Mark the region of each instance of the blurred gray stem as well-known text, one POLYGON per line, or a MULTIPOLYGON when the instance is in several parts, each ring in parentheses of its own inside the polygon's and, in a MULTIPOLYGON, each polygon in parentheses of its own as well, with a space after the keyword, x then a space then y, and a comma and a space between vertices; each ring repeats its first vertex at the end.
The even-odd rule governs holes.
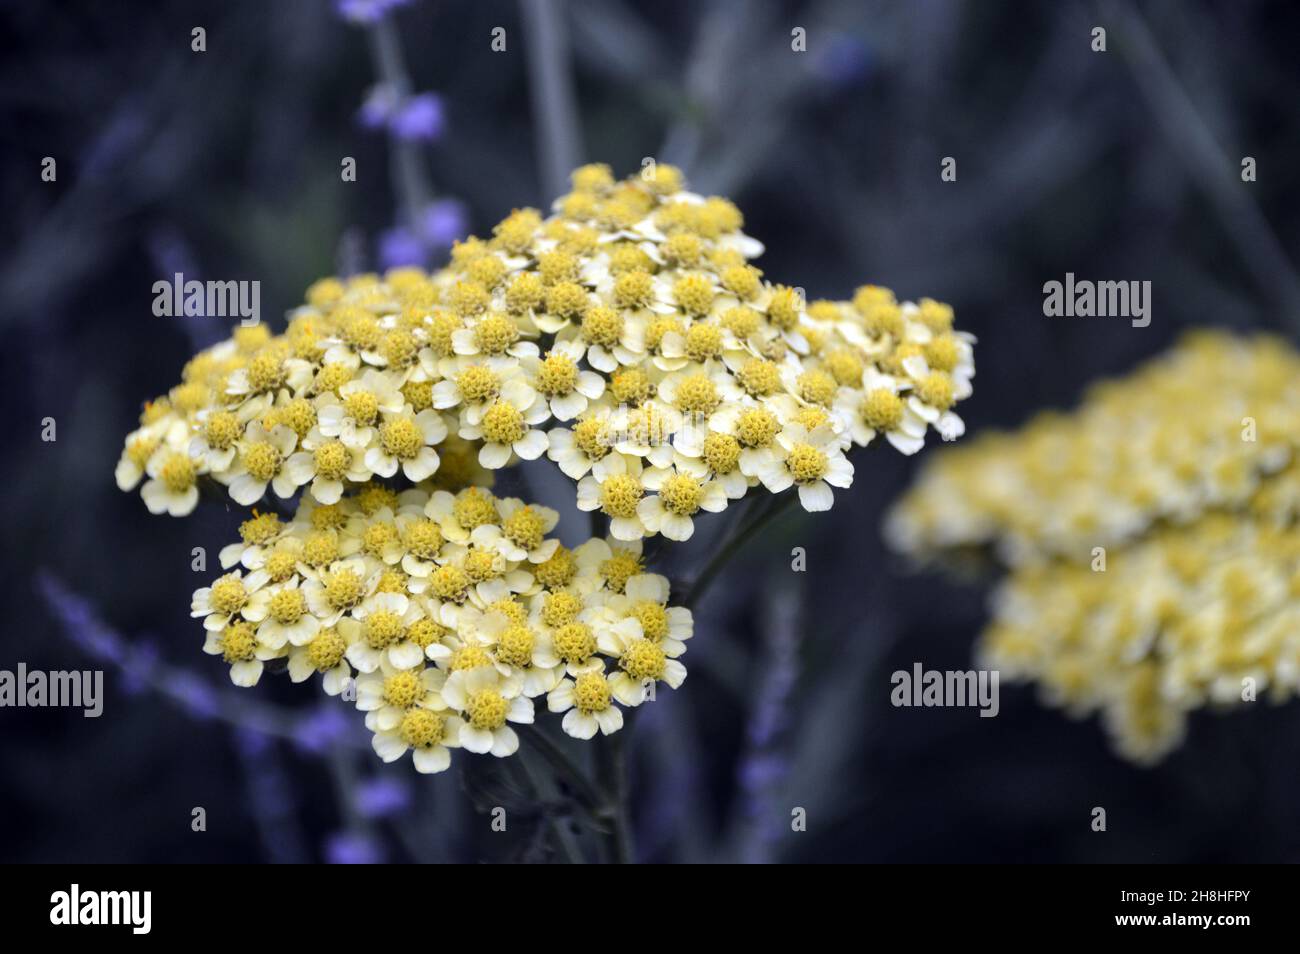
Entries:
POLYGON ((542 184, 547 201, 565 193, 568 173, 579 164, 582 152, 568 38, 563 20, 562 0, 519 0, 526 33, 528 74, 542 184))
POLYGON ((1099 9, 1118 29, 1114 30, 1120 50, 1153 114, 1192 178, 1199 184, 1218 213, 1243 262, 1265 294, 1280 303, 1292 328, 1300 330, 1300 281, 1274 232, 1236 173, 1236 166, 1220 146, 1158 47, 1142 14, 1133 6, 1101 0, 1099 9))

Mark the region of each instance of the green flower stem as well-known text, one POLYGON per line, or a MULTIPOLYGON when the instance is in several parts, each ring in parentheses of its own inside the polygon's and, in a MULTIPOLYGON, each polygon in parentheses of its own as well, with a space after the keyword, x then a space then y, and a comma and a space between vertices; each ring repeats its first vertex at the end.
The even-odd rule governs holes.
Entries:
POLYGON ((748 542, 773 521, 784 513, 799 496, 792 490, 784 494, 778 495, 771 501, 759 504, 755 513, 736 530, 728 539, 723 542, 696 578, 681 605, 691 609, 695 606, 717 576, 735 554, 748 542))
POLYGON ((534 725, 518 725, 516 730, 529 741, 554 769, 559 777, 569 784, 577 798, 590 813, 597 814, 602 812, 608 802, 604 795, 589 779, 586 775, 547 734, 534 725))
MULTIPOLYGON (((608 797, 606 813, 610 824, 610 852, 614 861, 620 864, 633 863, 635 859, 632 832, 628 809, 625 737, 631 726, 625 725, 623 729, 599 740, 596 750, 598 776, 608 797)), ((630 722, 630 714, 624 717, 630 722)))

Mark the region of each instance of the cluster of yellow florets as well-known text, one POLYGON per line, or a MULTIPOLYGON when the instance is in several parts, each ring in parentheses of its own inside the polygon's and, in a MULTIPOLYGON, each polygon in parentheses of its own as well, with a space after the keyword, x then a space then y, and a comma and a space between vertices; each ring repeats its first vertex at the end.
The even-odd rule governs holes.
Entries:
POLYGON ((240 527, 241 541, 220 551, 226 574, 194 593, 191 615, 204 618, 207 653, 223 656, 237 685, 255 685, 267 665, 283 665, 296 683, 320 673, 325 692, 346 697, 364 712, 377 754, 391 762, 412 749, 417 770, 436 773, 449 766, 451 746, 507 757, 519 742, 509 723, 532 723, 535 699, 543 696, 570 736, 586 739, 616 731, 624 724, 620 705, 634 707, 651 698, 660 682, 676 688, 687 675, 680 658, 694 629, 690 610, 669 605, 668 579, 645 571, 640 544, 593 539, 570 551, 549 535, 559 517, 554 511, 473 487, 456 492, 415 488, 399 493, 373 482, 329 505, 306 498, 291 522, 257 512, 240 527))
POLYGON ((887 529, 898 548, 923 556, 988 548, 1013 570, 993 600, 994 618, 981 642, 981 655, 1007 676, 1037 681, 1050 702, 1079 715, 1100 711, 1122 754, 1137 761, 1155 761, 1180 743, 1191 709, 1239 704, 1263 695, 1286 700, 1300 688, 1300 357, 1280 339, 1201 332, 1125 379, 1103 383, 1073 415, 1044 414, 1017 434, 988 436, 937 457, 891 517, 887 529))
POLYGON ((678 171, 661 165, 618 183, 603 164, 580 168, 549 219, 532 210, 516 211, 496 226, 490 239, 458 243, 449 267, 431 275, 412 269, 316 283, 281 336, 256 325, 192 359, 179 386, 147 407, 138 430, 129 435, 116 476, 124 490, 147 478, 142 491, 150 510, 180 515, 194 508, 203 476, 224 484, 235 501, 251 506, 269 490, 286 498, 303 488, 319 503, 335 503, 347 487, 401 472, 414 484, 442 472, 450 449, 459 457, 453 487, 468 482, 471 465, 486 472, 546 454, 578 483, 578 506, 608 515, 612 536, 627 542, 658 533, 677 541, 690 537, 698 512, 718 511, 760 484, 775 494, 794 486, 809 511, 831 507, 834 487, 849 487, 854 472, 844 453, 881 435, 904 454, 919 451, 929 426, 951 440, 964 430, 952 408, 971 393, 972 337, 954 330, 952 308, 933 300, 899 303, 887 288, 863 285, 850 302, 805 302, 798 289, 770 282, 750 262, 763 247, 742 232, 742 215, 730 201, 685 192, 678 171))

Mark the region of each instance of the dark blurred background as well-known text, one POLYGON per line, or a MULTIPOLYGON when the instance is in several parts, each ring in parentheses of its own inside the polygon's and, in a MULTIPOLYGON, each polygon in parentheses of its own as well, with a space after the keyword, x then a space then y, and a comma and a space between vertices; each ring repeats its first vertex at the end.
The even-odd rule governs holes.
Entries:
MULTIPOLYGON (((1088 381, 1125 371, 1195 324, 1296 333, 1300 76, 1295 54, 1300 8, 1288 2, 654 2, 411 2, 390 10, 409 70, 412 97, 395 106, 378 93, 369 0, 97 3, 8 2, 0 11, 4 247, 0 273, 0 380, 4 380, 3 619, 0 669, 105 669, 105 713, 0 708, 0 858, 7 861, 489 860, 538 857, 530 819, 499 835, 473 807, 499 780, 453 771, 432 780, 371 756, 355 715, 313 689, 267 678, 252 692, 233 688, 188 615, 190 593, 215 575, 215 551, 233 538, 239 514, 208 503, 187 520, 150 517, 137 495, 117 492, 112 468, 143 401, 169 389, 190 353, 229 332, 230 319, 154 318, 151 284, 169 276, 256 279, 273 325, 316 277, 421 258, 436 266, 453 236, 486 230, 513 207, 548 202, 560 163, 604 160, 625 176, 648 157, 681 164, 696 190, 733 197, 768 250, 759 266, 812 297, 847 297, 865 281, 953 303, 960 327, 978 334, 976 394, 961 410, 971 429, 1017 425, 1040 406, 1071 406, 1088 381), (1151 280, 1153 322, 1045 319, 1041 286, 1070 270, 1082 278, 1151 280), (395 142, 415 155, 434 190, 419 217, 400 219, 390 175, 395 142), (190 571, 192 547, 208 548, 209 573, 190 571), (341 157, 357 159, 358 182, 340 182, 341 157), (944 156, 957 159, 957 182, 939 180, 944 156), (1256 158, 1257 182, 1240 181, 1243 156, 1256 158), (193 807, 207 809, 207 832, 190 831, 193 807), (1107 28, 1107 52, 1091 50, 1093 27, 1107 28), (41 181, 44 156, 57 158, 57 181, 41 181), (44 417, 57 419, 57 442, 40 440, 44 417), (791 52, 793 28, 806 29, 807 52, 791 52), (206 29, 206 53, 190 49, 195 26, 206 29), (493 28, 505 28, 506 51, 490 50, 493 28)), ((1296 705, 1194 719, 1187 744, 1155 769, 1136 768, 1111 755, 1100 727, 1038 706, 1030 689, 1004 687, 998 719, 961 709, 894 709, 887 700, 895 668, 968 668, 989 584, 914 572, 881 546, 879 519, 924 459, 873 451, 830 515, 791 517, 748 550, 699 608, 686 685, 639 713, 630 741, 639 854, 643 860, 934 861, 1283 861, 1300 857, 1300 713, 1296 705), (792 546, 807 548, 808 572, 790 572, 792 546), (789 832, 792 807, 807 809, 808 831, 789 832), (1090 831, 1092 807, 1107 808, 1108 832, 1090 831)), ((708 549, 708 535, 670 551, 667 570, 684 578, 708 549)), ((568 510, 561 526, 574 539, 585 525, 568 510)))

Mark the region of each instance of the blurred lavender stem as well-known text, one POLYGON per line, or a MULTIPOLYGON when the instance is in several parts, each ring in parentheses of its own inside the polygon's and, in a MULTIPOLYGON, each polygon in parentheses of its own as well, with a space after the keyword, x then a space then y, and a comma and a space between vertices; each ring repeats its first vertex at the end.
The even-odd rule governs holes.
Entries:
MULTIPOLYGON (((413 230, 418 228, 420 214, 432 198, 432 189, 421 163, 416 144, 403 138, 390 128, 389 137, 392 161, 392 178, 407 225, 413 230)), ((383 83, 387 86, 397 102, 404 102, 411 95, 412 85, 392 16, 381 16, 371 23, 369 30, 372 60, 383 83)))

